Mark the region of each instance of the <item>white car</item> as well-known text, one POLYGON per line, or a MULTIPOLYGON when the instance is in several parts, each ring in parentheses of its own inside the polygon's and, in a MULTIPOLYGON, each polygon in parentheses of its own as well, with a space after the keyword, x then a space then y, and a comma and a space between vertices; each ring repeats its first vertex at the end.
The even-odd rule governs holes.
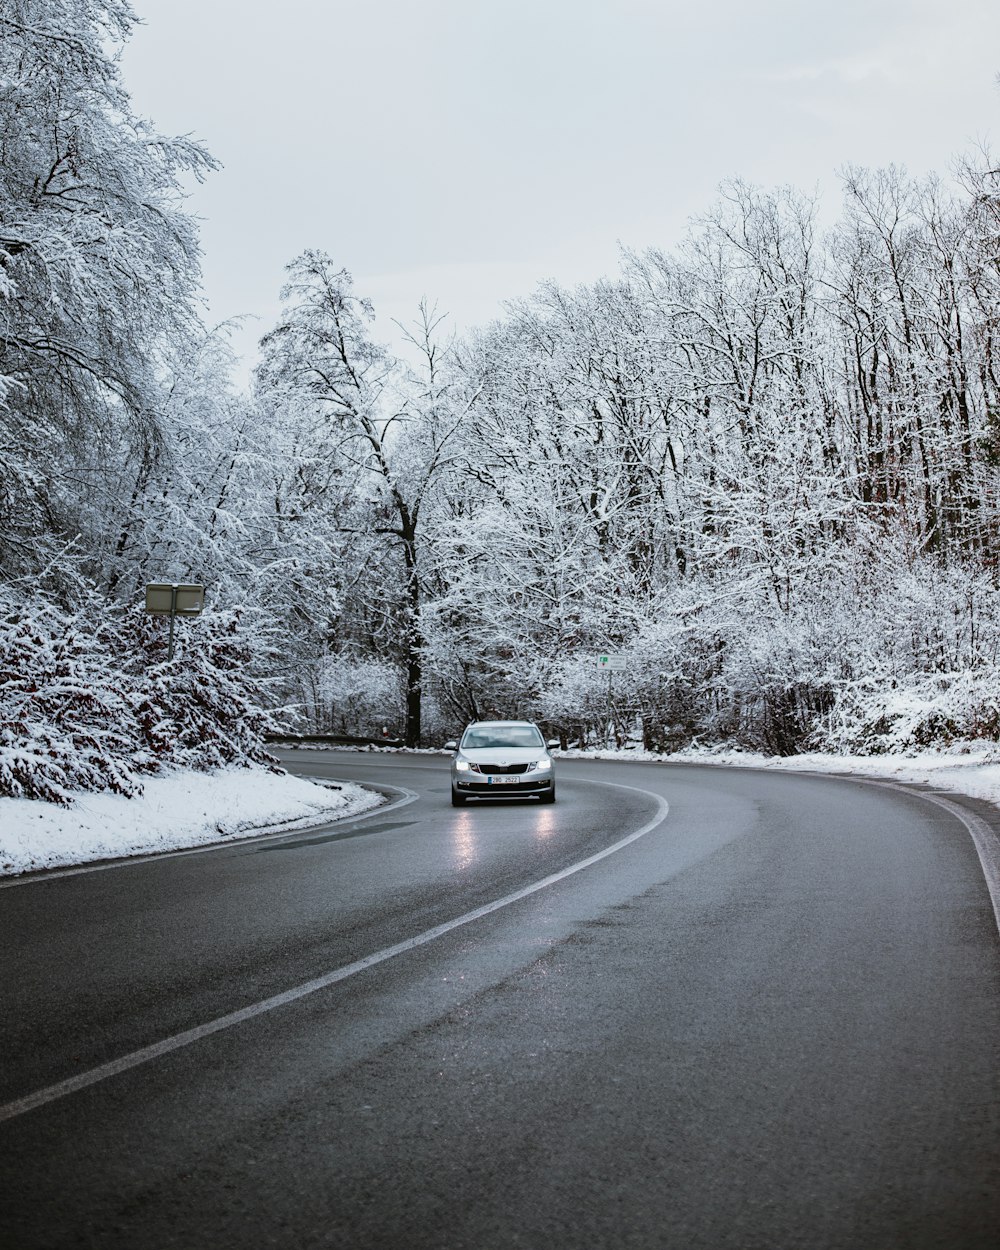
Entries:
POLYGON ((548 748, 557 745, 554 741, 547 744, 537 726, 531 721, 481 721, 471 723, 465 730, 459 743, 446 744, 455 751, 451 766, 452 805, 463 806, 469 798, 537 797, 541 803, 555 802, 554 762, 548 748))

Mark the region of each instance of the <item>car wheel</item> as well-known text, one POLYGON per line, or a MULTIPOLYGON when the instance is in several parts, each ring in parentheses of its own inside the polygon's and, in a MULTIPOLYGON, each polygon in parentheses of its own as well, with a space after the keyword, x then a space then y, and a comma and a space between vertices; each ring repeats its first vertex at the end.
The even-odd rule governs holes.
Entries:
POLYGON ((555 802, 555 787, 553 785, 548 792, 539 796, 540 803, 548 803, 550 804, 555 802))
POLYGON ((459 794, 453 788, 451 795, 451 805, 457 807, 466 805, 467 796, 459 794))

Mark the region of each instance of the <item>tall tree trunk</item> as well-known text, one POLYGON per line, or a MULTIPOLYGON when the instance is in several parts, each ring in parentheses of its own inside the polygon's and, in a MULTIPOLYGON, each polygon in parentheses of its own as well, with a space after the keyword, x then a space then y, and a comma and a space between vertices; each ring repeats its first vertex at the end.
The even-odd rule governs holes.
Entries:
POLYGON ((404 557, 407 581, 407 616, 405 661, 406 677, 406 716, 404 736, 405 746, 414 748, 420 745, 421 729, 422 673, 422 653, 423 641, 420 619, 421 599, 416 560, 415 536, 412 532, 404 541, 404 557))

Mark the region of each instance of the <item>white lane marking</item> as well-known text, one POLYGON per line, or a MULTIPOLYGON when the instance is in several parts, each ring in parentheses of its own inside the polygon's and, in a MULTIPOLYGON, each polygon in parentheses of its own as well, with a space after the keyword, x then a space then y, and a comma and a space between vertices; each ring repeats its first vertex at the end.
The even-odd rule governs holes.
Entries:
POLYGON ((346 827, 354 823, 385 815, 415 801, 420 795, 403 787, 380 783, 381 788, 396 791, 404 797, 355 815, 346 815, 316 822, 315 817, 303 817, 279 827, 265 827, 261 830, 236 837, 221 839, 198 846, 125 857, 120 859, 59 869, 39 870, 22 876, 0 881, 0 890, 43 883, 61 878, 127 868, 154 861, 209 853, 254 842, 278 842, 310 833, 318 833, 342 824, 346 827))
POLYGON ((192 1044, 206 1037, 287 1005, 434 940, 516 902, 569 877, 621 850, 653 830, 664 820, 669 810, 668 801, 649 791, 617 783, 590 782, 632 791, 654 799, 657 805, 657 814, 639 829, 605 849, 504 897, 349 964, 266 999, 167 1038, 0 1106, 0 1122, 12 1119, 92 1085, 192 1044))

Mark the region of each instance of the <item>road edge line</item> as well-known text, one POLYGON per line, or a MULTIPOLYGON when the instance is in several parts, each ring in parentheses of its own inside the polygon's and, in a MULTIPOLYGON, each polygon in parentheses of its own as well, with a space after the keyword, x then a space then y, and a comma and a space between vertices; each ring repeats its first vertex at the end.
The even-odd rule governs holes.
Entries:
MULTIPOLYGON (((933 804, 943 809, 962 823, 972 840, 978 856, 992 906, 997 929, 1000 937, 1000 840, 988 823, 979 816, 967 810, 959 803, 936 794, 930 794, 919 789, 916 784, 907 784, 886 779, 863 777, 851 774, 851 779, 882 788, 887 788, 933 804)), ((957 795, 955 791, 948 792, 957 795)))
POLYGON ((714 761, 672 760, 646 760, 633 762, 677 768, 683 767, 726 769, 792 777, 801 776, 893 789, 900 793, 934 803, 946 810, 963 824, 975 847, 993 910, 999 937, 1000 933, 1000 837, 987 821, 966 809, 958 800, 963 799, 979 801, 1000 809, 1000 803, 953 789, 946 790, 954 799, 944 799, 921 788, 928 783, 900 780, 849 771, 838 772, 821 770, 784 768, 759 764, 714 761))

